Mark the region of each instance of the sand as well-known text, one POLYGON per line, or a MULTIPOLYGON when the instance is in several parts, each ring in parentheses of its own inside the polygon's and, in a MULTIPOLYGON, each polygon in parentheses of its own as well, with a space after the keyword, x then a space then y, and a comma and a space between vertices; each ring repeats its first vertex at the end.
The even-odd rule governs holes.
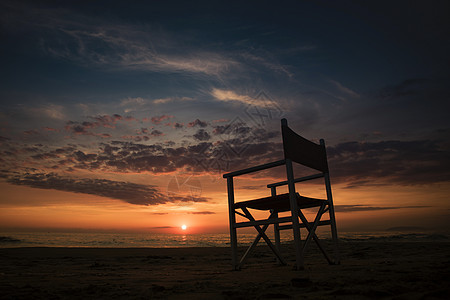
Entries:
MULTIPOLYGON (((267 247, 259 246, 242 271, 231 271, 229 248, 180 248, 170 249, 134 248, 119 249, 91 248, 18 248, 0 249, 0 299, 159 299, 371 299, 446 299, 450 293, 450 242, 341 241, 342 261, 340 265, 328 265, 323 257, 312 247, 307 255, 305 270, 293 271, 294 260, 288 258, 289 266, 278 266, 267 247)), ((283 253, 290 253, 292 246, 286 245, 283 253)))

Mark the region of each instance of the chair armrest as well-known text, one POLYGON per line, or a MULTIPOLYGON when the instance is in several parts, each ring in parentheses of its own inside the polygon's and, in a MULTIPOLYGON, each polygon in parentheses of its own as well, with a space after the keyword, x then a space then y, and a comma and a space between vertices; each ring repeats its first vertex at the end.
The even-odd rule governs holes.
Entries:
MULTIPOLYGON (((294 180, 295 183, 305 181, 319 178, 324 177, 324 173, 320 173, 295 179, 294 180)), ((288 181, 281 181, 283 182, 271 183, 273 184, 268 184, 267 187, 268 188, 276 187, 288 184, 288 181)))
POLYGON ((278 161, 272 162, 257 166, 248 168, 246 169, 236 171, 224 174, 223 173, 223 178, 238 176, 254 172, 259 171, 278 166, 285 164, 285 160, 280 160, 278 161))

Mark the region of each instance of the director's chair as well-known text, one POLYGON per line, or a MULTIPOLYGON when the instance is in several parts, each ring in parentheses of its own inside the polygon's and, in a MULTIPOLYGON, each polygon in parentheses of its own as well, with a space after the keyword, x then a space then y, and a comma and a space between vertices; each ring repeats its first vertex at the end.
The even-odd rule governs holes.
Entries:
POLYGON ((292 229, 293 233, 296 257, 296 269, 303 269, 305 252, 310 241, 314 240, 329 264, 339 264, 338 238, 326 152, 324 140, 320 140, 319 145, 302 137, 289 128, 286 119, 281 119, 281 125, 284 155, 284 159, 225 174, 223 176, 227 182, 230 234, 233 269, 238 270, 242 267, 251 252, 262 238, 266 242, 281 264, 286 264, 280 252, 280 230, 292 229), (271 191, 271 196, 262 198, 235 203, 234 194, 233 178, 238 176, 268 169, 285 165, 287 180, 266 185, 271 191), (311 180, 323 177, 327 199, 319 199, 302 196, 296 191, 295 183, 311 180), (253 227, 257 230, 258 234, 252 243, 239 261, 237 253, 237 228, 253 227), (330 257, 316 233, 317 226, 330 226, 333 245, 334 258, 330 257), (294 178, 293 162, 297 163, 320 172, 306 177, 294 178), (256 220, 249 210, 269 211, 268 219, 256 220), (308 221, 302 210, 309 208, 318 208, 314 221, 308 221), (270 224, 274 225, 275 246, 265 233, 270 224), (308 234, 305 240, 301 241, 300 228, 306 228, 308 234), (277 194, 277 187, 288 186, 288 193, 277 194), (246 218, 246 222, 236 222, 236 214, 246 218), (329 214, 329 219, 322 221, 322 215, 329 214), (282 217, 278 213, 287 212, 291 215, 282 217))

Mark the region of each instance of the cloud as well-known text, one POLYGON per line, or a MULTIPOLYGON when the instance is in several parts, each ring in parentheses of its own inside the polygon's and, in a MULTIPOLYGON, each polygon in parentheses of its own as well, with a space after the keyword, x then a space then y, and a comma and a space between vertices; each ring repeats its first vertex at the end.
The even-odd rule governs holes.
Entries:
POLYGON ((354 91, 347 87, 346 87, 339 82, 334 80, 330 80, 330 82, 336 86, 339 91, 343 93, 347 96, 354 97, 354 98, 358 98, 361 96, 356 92, 354 91))
POLYGON ((156 125, 158 125, 165 120, 167 120, 171 118, 173 118, 173 116, 166 115, 162 115, 160 116, 156 116, 151 118, 151 122, 156 125))
POLYGON ((180 129, 184 127, 184 124, 176 122, 174 123, 173 124, 173 128, 178 129, 180 129))
POLYGON ((143 98, 139 97, 133 98, 130 97, 123 99, 120 104, 120 106, 135 105, 142 105, 146 104, 148 100, 147 100, 143 98))
POLYGON ((41 6, 33 2, 21 3, 10 2, 2 7, 3 11, 0 17, 5 29, 16 34, 27 32, 39 41, 40 50, 48 55, 66 60, 90 67, 101 67, 112 72, 124 70, 132 70, 163 73, 173 75, 178 73, 200 78, 209 77, 221 78, 224 74, 239 70, 242 66, 243 59, 236 54, 230 55, 221 49, 207 49, 197 35, 178 30, 168 30, 159 24, 155 25, 154 21, 142 22, 122 22, 100 14, 92 15, 91 10, 82 6, 72 10, 70 6, 50 7, 41 6))
POLYGON ((50 127, 43 127, 43 130, 49 132, 59 132, 59 129, 57 129, 50 127))
POLYGON ((208 132, 203 129, 199 129, 193 136, 196 140, 202 141, 206 141, 210 139, 211 137, 208 132))
MULTIPOLYGON (((46 189, 51 189, 77 193, 89 194, 108 198, 121 200, 134 205, 155 205, 188 200, 176 197, 168 197, 159 191, 155 186, 138 184, 128 182, 114 181, 103 179, 73 178, 61 176, 55 173, 28 173, 28 174, 9 176, 7 182, 17 185, 23 185, 35 188, 46 189)), ((207 198, 198 197, 189 200, 195 202, 206 202, 207 198)), ((83 160, 87 159, 84 154, 80 154, 83 160)))
POLYGON ((400 206, 384 207, 380 207, 361 205, 335 205, 335 211, 338 212, 351 212, 372 211, 388 210, 399 209, 412 209, 410 208, 416 209, 416 208, 420 209, 432 207, 430 206, 400 206))
POLYGON ((228 122, 231 120, 224 118, 221 119, 213 120, 212 123, 219 123, 228 122))
POLYGON ((290 71, 289 72, 288 66, 282 64, 278 62, 276 57, 267 51, 259 51, 259 53, 252 53, 248 52, 240 53, 240 55, 246 62, 251 61, 256 64, 268 69, 272 72, 284 75, 291 78, 295 75, 290 71))
POLYGON ((450 164, 450 159, 448 146, 445 142, 434 140, 400 141, 392 140, 394 141, 368 142, 351 142, 341 143, 326 149, 329 157, 329 163, 332 175, 337 181, 346 182, 351 186, 356 186, 357 183, 368 184, 374 183, 411 185, 418 184, 427 184, 447 181, 450 176, 450 172, 448 168, 450 164))
POLYGON ((266 185, 253 186, 245 185, 246 186, 241 186, 240 189, 253 190, 267 190, 267 189, 266 185))
POLYGON ((23 30, 33 31, 39 40, 42 51, 49 55, 76 62, 80 64, 90 66, 94 65, 109 68, 114 71, 118 69, 141 70, 156 72, 185 72, 203 74, 210 76, 219 76, 233 68, 239 67, 239 62, 225 55, 193 47, 193 42, 180 37, 175 33, 166 32, 146 25, 112 23, 107 20, 81 13, 74 10, 70 11, 63 8, 51 8, 39 7, 32 4, 23 4, 19 7, 9 7, 9 29, 19 27, 23 30), (184 51, 172 51, 180 48, 184 51))
POLYGON ((114 115, 101 115, 90 117, 91 118, 97 121, 93 124, 95 124, 95 126, 101 126, 109 128, 115 128, 116 121, 123 120, 123 118, 122 116, 117 114, 112 114, 114 115))
MULTIPOLYGON (((262 108, 266 110, 273 115, 274 113, 281 117, 282 111, 278 104, 274 101, 263 91, 259 92, 256 96, 252 96, 240 94, 232 90, 227 90, 214 88, 208 93, 216 100, 224 102, 230 102, 239 103, 251 106, 257 112, 258 108, 262 108)), ((247 108, 249 112, 253 110, 252 109, 247 108)))
POLYGON ((179 227, 169 226, 157 226, 155 227, 148 227, 151 229, 168 229, 177 228, 179 227))
POLYGON ((38 131, 34 130, 29 130, 22 132, 26 135, 38 135, 39 133, 38 131))
POLYGON ((125 113, 129 113, 140 109, 144 106, 149 103, 149 100, 145 99, 141 97, 137 97, 133 98, 131 97, 127 97, 129 98, 122 99, 120 103, 121 108, 122 107, 127 107, 123 109, 125 113))
POLYGON ((63 120, 67 119, 66 115, 64 111, 65 110, 63 106, 54 104, 48 104, 38 107, 30 107, 24 108, 26 112, 27 112, 35 116, 43 116, 41 117, 57 120, 63 120))
MULTIPOLYGON (((207 173, 215 175, 283 158, 282 146, 279 140, 279 132, 267 131, 261 128, 248 126, 242 122, 233 122, 228 125, 212 125, 212 132, 197 127, 209 122, 198 120, 191 122, 197 129, 189 143, 168 140, 163 143, 141 144, 142 141, 157 140, 156 136, 162 136, 163 132, 157 129, 139 128, 136 135, 123 136, 133 141, 116 140, 100 143, 89 150, 84 145, 74 145, 62 147, 24 145, 3 139, 4 146, 0 153, 4 158, 1 162, 11 170, 16 169, 22 172, 26 166, 32 166, 37 169, 50 171, 61 170, 72 172, 76 170, 88 170, 92 172, 136 173, 149 172, 153 174, 165 174, 181 170, 198 174, 207 173)), ((334 183, 342 184, 344 188, 358 188, 366 186, 407 185, 433 184, 439 182, 446 182, 450 176, 448 165, 450 165, 449 147, 445 140, 426 140, 406 141, 393 140, 376 142, 345 142, 327 147, 331 176, 334 183)), ((114 124, 114 120, 120 120, 119 116, 110 115, 109 117, 100 116, 84 122, 68 122, 69 130, 75 134, 94 134, 93 129, 114 124)), ((155 116, 153 121, 161 123, 171 116, 155 116)), ((283 172, 277 170, 273 176, 281 178, 283 172)))
POLYGON ((70 132, 76 135, 83 135, 98 136, 104 138, 108 138, 112 136, 107 133, 95 133, 90 130, 100 127, 114 129, 116 126, 117 121, 125 120, 124 119, 122 116, 117 114, 111 115, 104 115, 92 116, 88 118, 94 121, 85 121, 81 122, 73 121, 67 121, 65 126, 65 130, 70 132))
POLYGON ((202 121, 198 119, 196 119, 196 120, 189 123, 188 124, 187 126, 189 127, 193 127, 198 126, 203 128, 207 126, 208 125, 207 122, 202 121))
POLYGON ((263 103, 258 103, 260 102, 256 101, 251 97, 247 95, 242 95, 238 94, 235 92, 230 90, 226 90, 218 89, 214 88, 210 93, 216 100, 227 102, 233 101, 238 102, 245 104, 251 104, 257 106, 263 106, 263 103))
POLYGON ((152 133, 151 131, 150 135, 155 136, 160 136, 164 135, 161 131, 157 130, 152 130, 152 133))
POLYGON ((425 94, 425 90, 428 88, 429 90, 429 85, 431 84, 431 80, 423 78, 410 78, 398 84, 389 86, 381 90, 379 96, 382 98, 395 98, 409 96, 413 96, 418 95, 425 94))
MULTIPOLYGON (((220 83, 232 78, 248 78, 262 71, 267 74, 292 78, 294 74, 290 71, 290 67, 282 64, 277 56, 270 51, 259 51, 255 54, 255 48, 249 45, 240 50, 231 45, 221 45, 214 43, 205 43, 202 37, 185 28, 174 30, 169 26, 162 24, 155 25, 156 20, 144 22, 122 22, 99 14, 93 15, 83 5, 75 10, 65 6, 48 8, 30 2, 8 5, 2 17, 7 19, 5 29, 16 34, 26 32, 37 40, 40 51, 49 56, 81 65, 81 66, 114 72, 129 71, 160 73, 172 76, 177 75, 201 80, 210 79, 220 83)), ((190 101, 191 97, 162 97, 150 101, 155 104, 162 104, 177 101, 190 101)), ((131 104, 123 109, 126 113, 137 110, 140 104, 131 104)))
POLYGON ((188 97, 165 97, 167 98, 162 98, 153 100, 153 103, 156 104, 162 104, 179 101, 190 101, 194 100, 194 98, 188 97))
POLYGON ((193 211, 195 212, 188 212, 188 214, 203 215, 207 215, 216 214, 215 212, 207 211, 195 211, 197 212, 193 211))

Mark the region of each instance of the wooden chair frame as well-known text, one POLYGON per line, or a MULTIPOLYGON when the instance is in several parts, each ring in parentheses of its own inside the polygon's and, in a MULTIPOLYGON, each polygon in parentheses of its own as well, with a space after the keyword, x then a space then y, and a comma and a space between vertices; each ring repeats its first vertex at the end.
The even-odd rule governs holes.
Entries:
POLYGON ((311 240, 314 240, 325 257, 329 264, 339 264, 338 238, 333 201, 324 140, 320 140, 320 145, 311 142, 298 135, 289 128, 286 119, 281 119, 285 159, 229 173, 222 175, 227 179, 230 237, 233 269, 238 270, 242 267, 251 252, 262 237, 282 265, 286 264, 280 252, 280 230, 293 229, 296 258, 296 268, 300 270, 304 268, 304 257, 307 247, 311 240), (273 168, 282 165, 286 168, 287 180, 266 185, 271 191, 271 197, 235 203, 233 178, 239 176, 273 168), (300 196, 296 191, 294 184, 323 177, 327 199, 316 199, 300 196), (254 227, 258 233, 253 242, 238 262, 237 251, 237 228, 254 227), (318 226, 330 225, 334 251, 334 260, 329 256, 315 232, 318 226), (320 173, 295 179, 293 169, 293 161, 314 169, 321 171, 320 173), (252 216, 248 208, 254 208, 262 210, 269 210, 258 206, 267 206, 267 202, 275 207, 270 209, 270 215, 267 219, 257 220, 252 216), (303 213, 302 208, 319 207, 314 222, 309 222, 303 213), (274 226, 275 246, 267 236, 265 232, 272 223, 274 226), (284 203, 284 211, 290 211, 291 216, 279 217, 277 206, 284 203), (289 194, 277 195, 277 187, 288 185, 289 194), (300 228, 306 228, 308 234, 304 242, 301 241, 300 228), (248 221, 236 223, 236 214, 245 217, 248 221), (328 212, 329 220, 322 221, 321 217, 328 212), (290 223, 285 225, 282 223, 290 223))

